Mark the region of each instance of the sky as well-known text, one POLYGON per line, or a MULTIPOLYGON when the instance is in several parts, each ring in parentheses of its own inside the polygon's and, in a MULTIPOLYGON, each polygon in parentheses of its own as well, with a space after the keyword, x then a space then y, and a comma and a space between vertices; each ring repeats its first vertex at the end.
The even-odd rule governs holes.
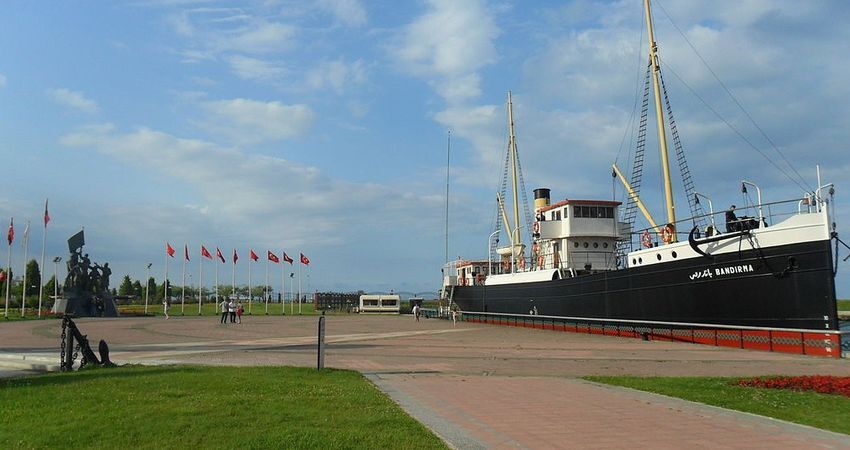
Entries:
MULTIPOLYGON (((253 284, 265 280, 265 251, 309 256, 310 266, 271 266, 273 285, 284 270, 301 276, 303 290, 434 293, 440 288, 440 269, 446 258, 446 165, 449 160, 448 256, 486 260, 487 240, 493 227, 507 138, 506 97, 512 91, 517 142, 527 190, 548 186, 556 199, 624 199, 622 189, 612 183, 610 166, 615 161, 628 172, 636 94, 648 53, 640 1, 329 0, 303 1, 154 0, 50 2, 7 0, 0 6, 0 223, 14 217, 18 237, 12 248, 13 272, 23 271, 24 253, 20 238, 27 219, 32 223, 28 258, 40 259, 44 202, 49 198, 50 221, 46 235, 47 279, 53 255, 67 257, 67 238, 84 227, 87 251, 94 261, 111 263, 114 287, 124 274, 143 279, 147 263, 158 282, 164 277, 166 241, 179 251, 169 263, 169 278, 180 284, 183 245, 188 245, 187 284, 197 284, 200 269, 206 286, 211 285, 216 263, 199 258, 200 245, 238 255, 237 284, 247 284, 249 248, 262 257, 251 266, 253 284)), ((824 183, 835 182, 834 212, 840 237, 850 222, 845 186, 850 186, 850 86, 847 82, 850 4, 843 1, 719 0, 653 1, 656 35, 667 89, 697 191, 711 197, 715 210, 754 202, 739 191, 743 178, 758 184, 765 202, 796 198, 817 184, 816 165, 824 183)), ((663 216, 655 136, 649 133, 642 197, 656 216, 663 216)), ((839 297, 850 295, 846 261, 836 279, 839 297)), ((222 283, 230 281, 232 265, 218 264, 222 283)), ((680 192, 678 211, 688 211, 680 192)))

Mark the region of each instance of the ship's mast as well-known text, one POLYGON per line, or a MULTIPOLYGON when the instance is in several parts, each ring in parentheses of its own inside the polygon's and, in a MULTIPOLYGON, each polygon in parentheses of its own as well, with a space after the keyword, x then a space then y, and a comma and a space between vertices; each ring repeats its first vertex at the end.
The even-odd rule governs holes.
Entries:
MULTIPOLYGON (((657 45, 654 38, 654 33, 650 8, 650 0, 644 0, 645 13, 648 33, 649 53, 653 85, 659 143, 661 153, 662 173, 664 180, 664 186, 666 203, 667 221, 675 227, 675 211, 670 173, 666 135, 663 115, 659 76, 660 68, 657 52, 657 45)), ((674 232, 672 236, 674 243, 676 240, 676 235, 674 232)))
POLYGON ((512 101, 511 90, 508 93, 508 111, 509 133, 509 148, 511 163, 512 186, 513 192, 513 209, 515 222, 511 230, 512 239, 511 240, 514 247, 511 251, 515 253, 517 246, 521 246, 521 235, 519 232, 519 211, 517 155, 512 110, 512 101))

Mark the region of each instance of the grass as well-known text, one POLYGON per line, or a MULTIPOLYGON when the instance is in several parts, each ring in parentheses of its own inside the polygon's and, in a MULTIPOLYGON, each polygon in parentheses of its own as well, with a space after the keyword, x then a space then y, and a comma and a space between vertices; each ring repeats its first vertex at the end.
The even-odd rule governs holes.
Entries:
POLYGON ((278 367, 125 366, 117 369, 97 369, 0 380, 0 448, 328 448, 377 448, 442 449, 447 447, 436 436, 408 415, 358 373, 352 371, 278 367))
POLYGON ((841 311, 850 311, 850 300, 838 300, 838 310, 841 311))
POLYGON ((834 395, 786 390, 743 387, 737 385, 738 378, 698 377, 613 377, 591 376, 584 379, 601 383, 632 388, 639 390, 657 393, 724 408, 756 414, 850 435, 850 398, 834 395))
MULTIPOLYGON (((117 306, 120 314, 135 315, 144 315, 144 304, 125 304, 117 306)), ((205 316, 212 316, 221 314, 217 305, 211 302, 202 304, 201 313, 205 316)), ((191 302, 187 299, 183 309, 184 315, 190 316, 194 316, 198 315, 198 308, 197 299, 191 302)), ((163 316, 163 308, 161 300, 159 303, 148 303, 148 315, 163 316)), ((301 315, 316 315, 322 313, 315 311, 312 303, 301 303, 301 315)), ((251 308, 252 315, 265 315, 265 303, 258 302, 254 302, 251 308)), ((281 315, 281 303, 269 303, 268 307, 269 315, 281 315)), ((179 300, 171 304, 169 311, 169 315, 181 315, 181 305, 179 300)), ((286 306, 285 314, 290 315, 293 309, 287 301, 286 306)), ((298 315, 299 308, 297 302, 294 306, 294 314, 298 315)), ((243 303, 246 316, 248 313, 248 303, 243 303)))

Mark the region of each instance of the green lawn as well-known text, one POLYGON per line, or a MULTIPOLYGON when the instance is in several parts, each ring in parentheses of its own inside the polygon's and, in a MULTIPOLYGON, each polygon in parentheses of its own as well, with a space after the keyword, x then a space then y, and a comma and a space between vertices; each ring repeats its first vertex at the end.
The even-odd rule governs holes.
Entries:
POLYGON ((736 384, 739 378, 681 377, 606 377, 595 376, 584 378, 592 381, 657 393, 734 410, 747 412, 846 434, 850 434, 850 398, 837 395, 830 395, 813 392, 801 392, 788 390, 741 387, 736 384))
MULTIPOLYGON (((136 315, 144 314, 144 304, 131 304, 129 305, 119 305, 119 313, 123 314, 136 315)), ((183 315, 198 315, 198 309, 197 298, 190 302, 188 298, 183 308, 183 315)), ((211 302, 202 304, 201 311, 202 315, 217 315, 221 313, 216 304, 211 302)), ((163 307, 161 302, 157 303, 149 303, 148 308, 148 315, 163 315, 163 307)), ((266 309, 265 303, 254 302, 251 306, 251 311, 252 315, 265 315, 266 309)), ((315 311, 312 303, 301 303, 301 315, 315 315, 321 313, 315 311)), ((282 312, 281 303, 268 303, 268 311, 269 315, 281 315, 282 312)), ((181 315, 181 304, 179 300, 171 304, 169 311, 169 315, 181 315)), ((285 313, 287 315, 291 314, 293 309, 295 315, 298 315, 298 303, 294 304, 294 309, 287 301, 285 313)), ((249 305, 246 303, 243 304, 246 316, 248 313, 249 305)))
POLYGON ((409 416, 357 372, 283 367, 266 367, 126 366, 121 368, 85 370, 73 373, 55 373, 15 379, 0 379, 0 448, 311 448, 442 449, 447 447, 435 435, 409 416))
POLYGON ((838 300, 838 310, 841 311, 850 311, 850 300, 838 300))

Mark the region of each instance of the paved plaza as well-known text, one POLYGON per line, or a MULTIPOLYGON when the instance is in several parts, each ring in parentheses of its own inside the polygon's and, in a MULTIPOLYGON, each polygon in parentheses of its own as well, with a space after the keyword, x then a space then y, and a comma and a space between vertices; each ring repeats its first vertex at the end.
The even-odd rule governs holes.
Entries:
MULTIPOLYGON (((417 322, 408 316, 350 316, 327 316, 326 366, 360 371, 411 414, 456 448, 614 448, 626 445, 650 448, 850 448, 850 436, 636 391, 587 382, 578 378, 585 375, 744 376, 779 374, 850 375, 850 361, 677 343, 464 323, 427 319, 417 322)), ((218 317, 177 316, 168 321, 161 317, 76 320, 80 329, 95 344, 102 338, 109 343, 112 359, 119 364, 289 365, 315 367, 317 316, 244 316, 242 324, 220 325, 218 317)), ((54 320, 3 323, 0 327, 0 372, 7 376, 27 373, 28 369, 51 369, 58 365, 60 321, 54 320)))

